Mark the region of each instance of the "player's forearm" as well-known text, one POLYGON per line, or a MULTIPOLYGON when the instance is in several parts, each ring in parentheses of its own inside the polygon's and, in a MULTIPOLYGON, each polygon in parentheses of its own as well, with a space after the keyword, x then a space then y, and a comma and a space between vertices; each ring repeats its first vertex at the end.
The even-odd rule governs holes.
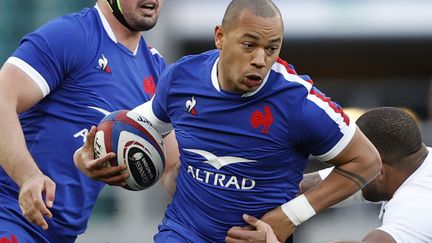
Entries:
POLYGON ((25 141, 21 126, 19 122, 18 116, 13 105, 7 103, 8 101, 0 99, 0 114, 2 114, 2 119, 0 119, 0 164, 9 176, 20 186, 28 178, 36 174, 41 172, 35 163, 28 150, 25 141))
MULTIPOLYGON (((307 191, 318 184, 323 180, 330 174, 334 167, 330 167, 319 171, 305 174, 300 184, 301 193, 303 193, 307 191)), ((346 199, 332 206, 333 208, 336 207, 341 207, 358 204, 365 203, 374 203, 376 202, 371 202, 366 200, 362 195, 362 191, 360 190, 346 199)))
POLYGON ((300 194, 301 194, 309 190, 313 187, 320 183, 323 179, 320 175, 319 172, 314 172, 310 173, 304 174, 302 181, 300 183, 300 194))

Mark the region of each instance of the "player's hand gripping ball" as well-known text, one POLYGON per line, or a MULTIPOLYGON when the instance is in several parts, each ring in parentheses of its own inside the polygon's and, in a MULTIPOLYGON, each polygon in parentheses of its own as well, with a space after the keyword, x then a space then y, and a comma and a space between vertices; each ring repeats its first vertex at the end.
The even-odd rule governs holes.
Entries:
POLYGON ((151 124, 147 119, 131 111, 125 110, 119 110, 111 113, 103 118, 98 125, 94 142, 95 158, 105 155, 110 152, 114 152, 117 156, 110 161, 110 166, 116 166, 126 164, 127 168, 121 173, 128 173, 129 177, 126 180, 126 189, 136 191, 143 190, 150 187, 158 181, 163 172, 165 161, 165 152, 162 137, 151 124))

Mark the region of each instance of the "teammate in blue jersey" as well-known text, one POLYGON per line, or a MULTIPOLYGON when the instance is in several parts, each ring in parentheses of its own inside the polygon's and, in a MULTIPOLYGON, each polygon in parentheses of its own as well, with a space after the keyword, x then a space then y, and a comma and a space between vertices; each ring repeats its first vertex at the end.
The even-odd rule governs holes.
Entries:
POLYGON ((377 175, 381 164, 377 151, 344 113, 342 109, 314 87, 309 77, 297 75, 292 66, 278 58, 283 40, 283 25, 281 15, 274 3, 268 0, 233 0, 228 7, 221 25, 215 28, 215 42, 218 49, 192 56, 185 57, 166 69, 160 80, 156 93, 152 100, 133 110, 148 118, 159 132, 164 135, 174 129, 179 146, 181 163, 176 181, 177 185, 173 199, 166 212, 165 217, 154 238, 155 242, 224 242, 229 228, 245 224, 241 216, 245 213, 261 219, 270 224, 280 240, 284 242, 299 224, 326 208, 344 199, 360 189, 377 175), (297 195, 309 154, 335 165, 336 169, 319 185, 301 195, 297 195))
POLYGON ((130 0, 110 1, 98 0, 94 7, 55 19, 23 38, 18 48, 2 67, 0 74, 0 164, 0 241, 25 242, 74 242, 77 236, 85 231, 87 222, 98 195, 104 184, 90 179, 79 171, 75 166, 72 158, 75 150, 82 145, 90 126, 97 124, 108 112, 121 109, 130 109, 148 100, 154 95, 156 84, 162 71, 167 64, 156 50, 148 47, 141 33, 155 26, 163 0, 130 0))

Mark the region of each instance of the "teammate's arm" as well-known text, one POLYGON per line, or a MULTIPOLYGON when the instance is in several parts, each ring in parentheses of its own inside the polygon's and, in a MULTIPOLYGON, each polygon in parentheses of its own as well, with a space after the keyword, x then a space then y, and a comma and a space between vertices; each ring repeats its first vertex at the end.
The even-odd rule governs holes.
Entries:
POLYGON ((41 172, 27 148, 23 132, 18 118, 18 114, 28 109, 40 101, 43 97, 42 91, 31 78, 20 69, 12 64, 6 63, 0 71, 0 114, 2 114, 0 121, 0 164, 6 172, 17 184, 20 188, 19 199, 19 204, 23 214, 29 221, 45 229, 49 228, 43 216, 51 217, 52 215, 49 209, 53 205, 55 194, 55 183, 41 172), (43 198, 43 193, 45 196, 45 201, 43 198))
POLYGON ((376 149, 357 127, 355 133, 347 146, 333 159, 326 162, 334 165, 335 169, 329 175, 329 176, 320 183, 289 202, 265 214, 261 219, 271 225, 279 240, 283 241, 289 237, 294 231, 297 226, 309 218, 327 208, 345 199, 357 191, 361 189, 377 175, 380 169, 381 165, 380 157, 376 149))

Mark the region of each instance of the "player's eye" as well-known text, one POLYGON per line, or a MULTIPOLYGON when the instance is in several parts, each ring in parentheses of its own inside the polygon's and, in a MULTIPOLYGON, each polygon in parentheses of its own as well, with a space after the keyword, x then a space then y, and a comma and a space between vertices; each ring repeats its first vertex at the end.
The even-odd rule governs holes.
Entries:
POLYGON ((252 49, 254 46, 254 44, 250 42, 242 42, 241 44, 243 48, 248 49, 252 49))
POLYGON ((267 49, 269 54, 272 55, 278 51, 279 47, 277 46, 272 46, 274 47, 270 47, 267 49))

